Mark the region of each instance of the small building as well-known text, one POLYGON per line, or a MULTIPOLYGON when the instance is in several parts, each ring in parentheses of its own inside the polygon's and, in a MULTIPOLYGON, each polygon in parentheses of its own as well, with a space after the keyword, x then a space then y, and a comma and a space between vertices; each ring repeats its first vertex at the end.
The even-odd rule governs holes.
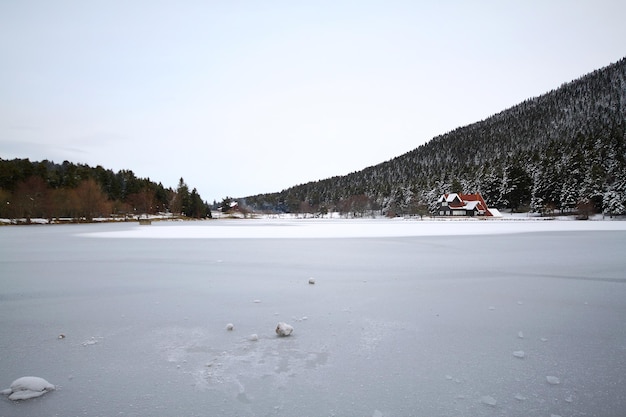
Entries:
POLYGON ((437 201, 437 208, 436 215, 443 216, 482 216, 493 217, 494 215, 487 205, 480 193, 469 194, 453 193, 443 194, 437 201))

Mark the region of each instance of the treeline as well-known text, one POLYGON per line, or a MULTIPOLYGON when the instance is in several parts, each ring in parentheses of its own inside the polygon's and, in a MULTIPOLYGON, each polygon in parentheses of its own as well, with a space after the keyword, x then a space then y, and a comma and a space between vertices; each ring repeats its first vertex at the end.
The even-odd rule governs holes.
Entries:
POLYGON ((55 219, 68 218, 78 221, 91 221, 97 217, 124 216, 137 216, 145 214, 170 213, 177 215, 195 218, 210 217, 210 210, 195 188, 191 192, 182 177, 175 190, 153 182, 148 178, 138 178, 131 170, 111 171, 100 166, 94 167, 64 161, 61 165, 50 161, 32 162, 28 159, 18 159, 8 160, 0 159, 0 218, 25 219, 27 223, 33 218, 55 219))
POLYGON ((435 201, 441 194, 451 192, 482 193, 490 206, 515 211, 531 211, 543 213, 570 212, 579 208, 611 214, 626 214, 626 58, 539 97, 531 99, 482 121, 455 130, 437 137, 412 151, 386 162, 346 175, 300 185, 275 193, 258 195, 241 199, 240 203, 259 211, 300 212, 324 213, 329 210, 359 213, 375 210, 391 215, 402 214, 424 214, 432 211, 435 201))

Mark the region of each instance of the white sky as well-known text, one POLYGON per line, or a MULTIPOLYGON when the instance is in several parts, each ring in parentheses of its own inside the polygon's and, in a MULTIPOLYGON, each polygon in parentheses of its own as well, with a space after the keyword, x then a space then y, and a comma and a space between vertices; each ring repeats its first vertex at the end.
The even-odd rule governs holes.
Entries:
POLYGON ((208 202, 228 196, 239 197, 281 190, 290 186, 360 170, 409 151, 440 134, 480 120, 626 56, 626 4, 623 0, 455 1, 138 1, 62 1, 6 0, 0 2, 0 157, 76 162, 118 170, 127 169, 173 188, 181 177, 208 202))

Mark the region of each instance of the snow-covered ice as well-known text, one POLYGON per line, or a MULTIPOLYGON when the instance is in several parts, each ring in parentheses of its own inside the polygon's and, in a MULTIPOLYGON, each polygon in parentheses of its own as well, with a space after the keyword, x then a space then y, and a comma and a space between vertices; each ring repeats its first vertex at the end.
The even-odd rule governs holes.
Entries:
POLYGON ((393 416, 596 415, 621 417, 626 406, 622 383, 626 370, 626 222, 611 221, 482 221, 328 220, 255 220, 176 223, 75 225, 0 227, 0 375, 4 388, 21 375, 41 375, 63 388, 50 395, 19 403, 0 396, 0 416, 59 415, 94 417, 104 415, 186 415, 253 416, 334 415, 393 416), (276 337, 276 322, 285 321, 298 327, 291 337, 276 337), (237 324, 234 332, 225 331, 226 323, 237 324), (307 285, 310 276, 323 285, 307 285), (559 384, 551 384, 546 376, 558 378, 559 384))

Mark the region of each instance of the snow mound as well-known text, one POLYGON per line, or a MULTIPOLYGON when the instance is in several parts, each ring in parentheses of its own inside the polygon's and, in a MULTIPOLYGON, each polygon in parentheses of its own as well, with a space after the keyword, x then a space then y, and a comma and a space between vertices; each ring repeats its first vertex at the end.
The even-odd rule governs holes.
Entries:
POLYGON ((277 335, 283 337, 289 336, 293 331, 294 330, 292 326, 283 322, 279 322, 275 330, 277 335))
POLYGON ((20 400, 24 400, 41 396, 49 391, 55 390, 55 386, 44 379, 39 377, 28 376, 19 378, 12 382, 10 388, 2 391, 2 394, 9 395, 9 399, 15 401, 20 400))

